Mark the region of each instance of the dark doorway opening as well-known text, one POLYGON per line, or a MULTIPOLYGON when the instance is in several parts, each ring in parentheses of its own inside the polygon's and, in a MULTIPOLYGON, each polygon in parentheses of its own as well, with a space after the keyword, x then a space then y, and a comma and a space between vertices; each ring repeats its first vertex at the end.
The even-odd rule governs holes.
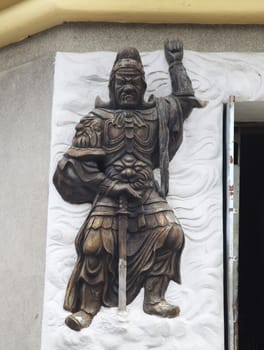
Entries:
POLYGON ((257 123, 257 127, 243 127, 239 128, 240 134, 240 187, 239 232, 239 271, 238 294, 238 316, 239 350, 264 350, 264 126, 257 123))

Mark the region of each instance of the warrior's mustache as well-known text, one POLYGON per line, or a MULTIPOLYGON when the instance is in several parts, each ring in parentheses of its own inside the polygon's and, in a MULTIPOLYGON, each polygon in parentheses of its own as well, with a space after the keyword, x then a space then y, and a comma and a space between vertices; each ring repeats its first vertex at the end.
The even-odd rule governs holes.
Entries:
POLYGON ((123 91, 120 95, 121 98, 126 98, 130 96, 135 97, 137 97, 137 92, 134 90, 128 90, 130 91, 126 90, 128 91, 123 91))

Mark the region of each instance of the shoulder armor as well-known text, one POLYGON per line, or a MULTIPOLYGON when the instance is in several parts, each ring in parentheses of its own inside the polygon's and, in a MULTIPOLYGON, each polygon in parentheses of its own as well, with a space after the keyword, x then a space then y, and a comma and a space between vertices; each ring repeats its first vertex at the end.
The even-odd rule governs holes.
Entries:
POLYGON ((75 128, 76 131, 72 144, 73 147, 82 148, 100 148, 101 146, 101 141, 102 123, 101 119, 91 113, 88 114, 88 115, 82 118, 75 128))

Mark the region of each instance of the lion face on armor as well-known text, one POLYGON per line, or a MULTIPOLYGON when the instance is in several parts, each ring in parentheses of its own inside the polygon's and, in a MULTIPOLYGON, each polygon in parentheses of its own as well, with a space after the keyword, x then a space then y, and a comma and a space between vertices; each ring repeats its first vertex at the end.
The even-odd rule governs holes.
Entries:
POLYGON ((107 175, 113 180, 118 181, 125 183, 129 183, 131 187, 135 190, 142 190, 147 188, 145 187, 153 187, 153 175, 151 170, 147 164, 140 160, 138 160, 132 155, 126 155, 119 160, 115 161, 106 171, 107 175))

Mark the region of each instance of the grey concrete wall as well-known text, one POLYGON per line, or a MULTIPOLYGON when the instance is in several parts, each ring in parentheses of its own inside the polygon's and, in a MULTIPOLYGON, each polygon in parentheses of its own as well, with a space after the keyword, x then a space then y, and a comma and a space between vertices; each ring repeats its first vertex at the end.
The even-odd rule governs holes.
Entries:
POLYGON ((1 307, 0 318, 0 349, 10 349, 32 350, 39 349, 42 306, 47 212, 49 152, 50 126, 50 115, 52 92, 53 70, 52 60, 48 58, 42 58, 22 65, 5 72, 0 73, 0 157, 1 161, 0 180, 0 230, 1 234, 0 249, 0 303, 1 307))
POLYGON ((263 51, 264 26, 208 26, 186 25, 135 25, 113 24, 81 24, 65 24, 34 36, 20 43, 0 49, 0 147, 1 161, 0 182, 1 186, 0 197, 0 225, 1 231, 0 258, 0 273, 1 277, 0 292, 0 349, 17 350, 38 350, 40 346, 40 335, 44 276, 48 186, 49 151, 50 137, 50 118, 52 102, 53 67, 55 51, 64 51, 79 52, 100 50, 110 50, 115 51, 126 45, 135 46, 144 51, 160 49, 165 38, 181 37, 187 49, 202 51, 263 51))
POLYGON ((164 40, 168 38, 180 37, 184 42, 186 49, 198 51, 264 51, 264 42, 263 38, 264 30, 264 26, 260 25, 249 26, 243 25, 236 26, 232 25, 158 25, 132 24, 111 24, 97 23, 93 24, 85 23, 68 23, 51 29, 31 37, 17 44, 8 46, 0 50, 0 70, 2 70, 28 62, 50 54, 56 51, 73 51, 81 52, 103 50, 115 51, 121 48, 125 45, 135 46, 140 50, 148 51, 160 49, 164 40))

